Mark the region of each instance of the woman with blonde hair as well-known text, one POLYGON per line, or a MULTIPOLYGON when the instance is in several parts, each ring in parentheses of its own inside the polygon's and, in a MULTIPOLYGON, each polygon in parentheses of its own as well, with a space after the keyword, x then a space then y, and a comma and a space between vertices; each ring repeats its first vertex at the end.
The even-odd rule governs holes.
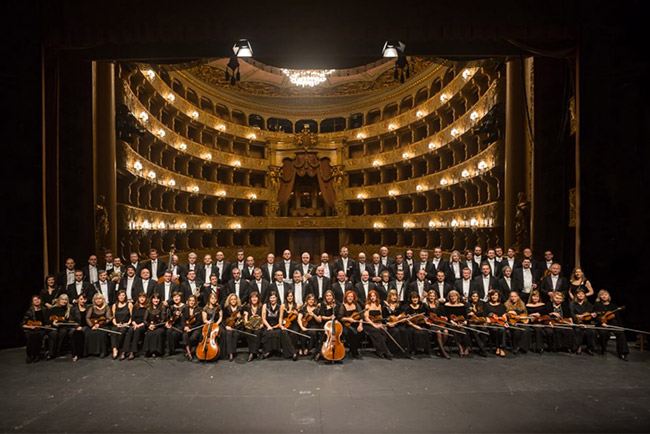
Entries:
POLYGON ((363 327, 365 332, 370 338, 376 351, 376 354, 381 358, 392 359, 392 355, 387 346, 386 326, 383 324, 382 309, 382 303, 376 290, 370 290, 367 297, 364 315, 364 319, 365 321, 363 327))
POLYGON ((230 362, 234 361, 237 351, 237 342, 240 335, 238 331, 242 326, 244 316, 241 307, 241 302, 239 298, 235 293, 232 293, 227 296, 223 310, 223 316, 226 324, 225 329, 225 348, 230 362), (231 325, 227 325, 230 321, 231 325))
POLYGON ((56 299, 54 299, 54 306, 47 311, 48 323, 49 326, 55 328, 55 330, 49 330, 47 334, 48 338, 48 353, 47 360, 57 357, 60 353, 62 347, 65 340, 71 336, 72 326, 67 324, 71 322, 70 315, 71 311, 67 294, 62 294, 56 299))
POLYGON ((108 333, 104 330, 109 330, 113 317, 112 312, 104 297, 101 293, 96 293, 92 299, 92 306, 86 311, 86 323, 87 327, 85 331, 85 351, 86 355, 98 355, 103 359, 108 353, 108 333))
POLYGON ((575 298, 576 293, 579 288, 582 288, 586 296, 588 297, 594 294, 594 290, 591 284, 580 267, 576 267, 571 274, 570 283, 570 287, 569 291, 571 299, 575 298))
MULTIPOLYGON (((610 326, 623 327, 623 325, 620 314, 620 309, 616 304, 612 302, 610 293, 605 289, 598 291, 597 299, 593 306, 594 313, 601 315, 610 313, 614 316, 606 321, 602 318, 598 318, 597 321, 601 327, 606 328, 610 326)), ((616 330, 609 331, 605 330, 599 330, 599 338, 601 346, 601 354, 606 354, 607 350, 607 344, 612 332, 616 339, 616 347, 619 358, 625 361, 628 360, 629 349, 624 331, 616 330)))
MULTIPOLYGON (((522 327, 510 327, 509 331, 513 354, 522 353, 526 353, 530 347, 530 331, 522 327)), ((519 292, 515 291, 511 291, 508 299, 504 304, 508 315, 521 316, 526 317, 528 314, 526 306, 519 296, 519 292)))

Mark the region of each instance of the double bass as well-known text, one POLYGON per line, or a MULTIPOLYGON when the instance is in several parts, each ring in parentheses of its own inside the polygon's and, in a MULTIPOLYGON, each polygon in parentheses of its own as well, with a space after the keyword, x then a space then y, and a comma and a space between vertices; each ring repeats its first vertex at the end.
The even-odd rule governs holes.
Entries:
POLYGON ((335 315, 334 318, 330 320, 324 325, 324 329, 326 336, 325 342, 322 344, 321 353, 324 359, 331 361, 341 361, 345 356, 345 347, 341 340, 341 336, 343 330, 341 322, 337 321, 335 315))
POLYGON ((201 340, 196 348, 196 355, 199 360, 207 361, 216 359, 219 355, 219 346, 217 341, 220 331, 220 327, 213 321, 217 312, 217 308, 215 311, 212 315, 209 322, 203 326, 201 340))

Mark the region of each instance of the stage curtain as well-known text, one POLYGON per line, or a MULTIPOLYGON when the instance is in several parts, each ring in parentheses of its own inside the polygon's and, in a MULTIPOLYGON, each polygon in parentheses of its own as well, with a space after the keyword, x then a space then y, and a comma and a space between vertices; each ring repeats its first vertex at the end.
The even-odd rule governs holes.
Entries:
POLYGON ((323 157, 320 162, 318 173, 318 180, 319 184, 322 194, 323 199, 328 206, 334 206, 336 201, 335 192, 333 186, 333 180, 332 171, 329 159, 323 157))
POLYGON ((278 201, 280 204, 284 204, 288 202, 290 196, 294 186, 296 172, 294 168, 294 164, 293 160, 287 158, 283 160, 283 165, 280 176, 280 183, 278 193, 278 201))
POLYGON ((281 205, 287 203, 293 190, 296 176, 307 176, 312 177, 316 176, 319 184, 323 199, 328 206, 334 206, 336 201, 330 160, 326 158, 319 160, 316 154, 312 153, 298 154, 294 161, 288 158, 283 160, 283 165, 281 170, 279 190, 278 191, 278 201, 281 205))

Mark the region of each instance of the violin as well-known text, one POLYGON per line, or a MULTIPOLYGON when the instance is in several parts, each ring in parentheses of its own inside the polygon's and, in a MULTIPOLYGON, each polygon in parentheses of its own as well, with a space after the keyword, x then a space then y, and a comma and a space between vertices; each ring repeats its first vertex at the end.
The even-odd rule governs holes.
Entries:
POLYGON ((345 347, 341 340, 341 337, 343 329, 342 324, 334 318, 334 319, 328 321, 324 326, 326 338, 321 348, 321 354, 325 360, 336 361, 342 360, 345 356, 345 347))
POLYGON ((308 328, 308 324, 314 317, 313 313, 306 311, 304 315, 303 316, 301 323, 304 328, 308 328))
POLYGON ((286 328, 290 328, 290 327, 295 320, 296 322, 297 316, 297 315, 296 311, 291 311, 284 317, 283 322, 283 327, 286 328))
POLYGON ((349 327, 353 325, 351 324, 358 322, 361 318, 360 312, 354 312, 350 317, 354 321, 343 321, 343 324, 347 327, 349 327))
POLYGON ((581 324, 585 322, 592 321, 595 317, 596 316, 592 313, 586 313, 582 314, 576 314, 575 316, 578 323, 581 324))
POLYGON ((96 325, 103 325, 107 323, 107 319, 106 316, 103 315, 98 317, 92 318, 90 318, 90 322, 91 322, 93 326, 96 325))
POLYGON ((530 318, 526 316, 522 315, 520 315, 508 314, 508 322, 513 325, 519 323, 528 323, 530 318))
POLYGON ((506 324, 506 320, 502 317, 497 316, 495 313, 491 313, 488 318, 489 322, 492 323, 500 325, 504 325, 506 324))
POLYGON ((181 311, 180 310, 176 310, 170 317, 166 322, 166 326, 171 327, 173 326, 175 322, 179 319, 181 315, 181 311))
POLYGON ((491 322, 489 318, 485 317, 472 316, 469 321, 470 323, 475 324, 486 324, 490 322, 491 322))
POLYGON ((198 359, 206 361, 213 360, 218 357, 220 349, 218 343, 218 338, 220 331, 220 327, 214 322, 214 318, 217 312, 216 308, 209 322, 202 327, 202 336, 201 340, 197 346, 195 352, 198 359))
POLYGON ((57 329, 49 327, 42 325, 44 324, 40 321, 32 320, 27 320, 27 322, 23 325, 33 327, 50 330, 55 330, 57 329))
POLYGON ((62 322, 66 321, 66 318, 63 316, 51 315, 49 318, 50 321, 52 322, 56 321, 58 322, 62 322))
POLYGON ((380 315, 377 315, 373 316, 369 316, 370 322, 376 323, 380 323, 384 321, 383 317, 380 315))
POLYGON ((450 320, 455 322, 458 323, 463 323, 467 321, 463 315, 456 315, 452 314, 450 317, 450 320))
POLYGON ((240 311, 238 311, 230 315, 226 320, 226 326, 233 328, 242 323, 243 322, 243 318, 240 311))
POLYGON ((449 320, 448 318, 443 316, 439 316, 433 312, 429 312, 428 318, 425 318, 425 323, 429 325, 445 326, 448 325, 449 320))
POLYGON ((624 310, 625 308, 626 307, 622 306, 616 309, 608 311, 605 312, 597 316, 598 321, 602 324, 606 324, 608 320, 609 321, 610 321, 615 318, 615 313, 618 311, 624 310))

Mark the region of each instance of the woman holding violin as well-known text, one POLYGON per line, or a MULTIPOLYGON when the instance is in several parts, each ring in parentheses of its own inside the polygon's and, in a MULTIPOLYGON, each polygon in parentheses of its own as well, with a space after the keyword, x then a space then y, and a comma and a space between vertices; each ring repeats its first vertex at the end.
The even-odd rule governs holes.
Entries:
POLYGON ((239 331, 243 326, 243 322, 244 318, 241 307, 241 302, 239 298, 235 293, 230 293, 226 299, 223 315, 225 324, 225 348, 230 362, 232 362, 236 356, 237 350, 237 342, 240 335, 239 331))
POLYGON ((282 351, 282 332, 280 328, 280 304, 278 299, 278 295, 276 291, 271 291, 269 294, 267 303, 263 305, 262 312, 262 319, 265 329, 263 333, 262 342, 264 352, 263 357, 266 358, 270 357, 274 352, 279 353, 282 351))
POLYGON ((191 295, 187 298, 186 303, 181 312, 180 322, 183 331, 181 339, 181 343, 185 350, 185 357, 190 361, 194 360, 193 359, 191 348, 196 346, 201 339, 202 333, 201 328, 202 320, 201 309, 198 305, 198 300, 196 295, 191 295))
POLYGON ((59 355, 64 342, 71 335, 72 329, 71 310, 67 294, 62 294, 57 298, 53 307, 47 311, 47 325, 53 328, 53 330, 47 330, 48 342, 48 353, 47 360, 51 360, 59 355))
MULTIPOLYGON (((337 314, 340 310, 334 292, 331 290, 326 290, 323 296, 323 300, 318 308, 318 315, 321 321, 320 324, 324 326, 329 321, 336 319, 338 319, 337 314)), ((319 336, 319 343, 314 356, 314 361, 318 361, 321 356, 321 346, 326 340, 328 336, 326 332, 318 332, 319 336)))
POLYGON ((126 335, 131 325, 131 318, 133 306, 127 299, 126 292, 124 289, 118 291, 117 296, 117 300, 111 307, 113 319, 112 320, 112 325, 114 330, 120 332, 120 335, 112 333, 110 335, 113 359, 116 360, 119 354, 120 360, 124 360, 126 357, 126 349, 125 345, 126 341, 126 335))
MULTIPOLYGON (((438 347, 438 356, 450 359, 449 355, 445 350, 444 346, 449 336, 449 331, 445 328, 430 326, 434 323, 430 316, 436 316, 442 313, 442 307, 436 290, 429 290, 423 303, 427 313, 424 315, 425 321, 420 320, 418 321, 424 331, 431 330, 429 333, 431 335, 435 334, 438 347)), ((430 349, 430 344, 428 346, 430 349)))
POLYGON ((601 346, 601 354, 606 354, 607 346, 611 333, 615 334, 617 351, 619 358, 625 361, 628 360, 629 349, 625 335, 622 330, 615 330, 616 327, 621 328, 623 325, 620 315, 620 311, 624 308, 618 306, 611 301, 610 293, 606 290, 599 290, 596 301, 593 306, 593 310, 596 315, 596 321, 599 326, 605 328, 612 326, 612 331, 603 330, 599 330, 599 338, 601 346))
MULTIPOLYGON (((542 325, 540 319, 548 316, 547 305, 541 301, 541 296, 539 290, 533 290, 530 294, 528 302, 526 306, 527 311, 533 325, 542 325)), ((553 330, 549 327, 533 327, 531 333, 534 340, 534 344, 531 343, 532 351, 541 354, 544 352, 545 341, 550 349, 553 335, 553 330)))
POLYGON ((43 340, 48 330, 42 328, 46 323, 46 313, 42 303, 42 299, 38 294, 31 297, 31 305, 24 315, 21 325, 25 333, 27 342, 26 349, 26 363, 39 362, 41 355, 41 351, 43 340))
POLYGON ((575 345, 574 340, 574 334, 573 327, 569 326, 563 326, 562 323, 573 323, 569 307, 565 300, 565 296, 563 292, 559 291, 554 291, 550 300, 547 304, 547 310, 551 319, 551 328, 553 332, 552 345, 553 352, 564 350, 569 353, 573 353, 573 349, 575 345))
POLYGON ((383 309, 382 303, 376 290, 370 290, 367 297, 364 315, 364 319, 363 328, 365 332, 370 338, 378 356, 385 359, 392 360, 393 355, 389 350, 387 346, 387 332, 384 323, 384 319, 382 315, 383 309))
POLYGON ((61 292, 61 288, 56 284, 56 280, 55 275, 51 274, 45 278, 44 287, 40 294, 42 301, 43 305, 46 309, 50 309, 54 307, 56 300, 61 292))
POLYGON ((467 340, 467 334, 460 333, 462 327, 467 325, 468 310, 466 305, 461 302, 460 294, 455 290, 451 290, 447 296, 447 302, 443 304, 442 310, 442 315, 447 318, 452 329, 452 335, 458 347, 460 357, 469 357, 469 343, 467 340))
POLYGON ((162 304, 161 295, 156 292, 151 297, 150 304, 145 313, 144 319, 144 323, 146 327, 143 346, 143 351, 146 357, 155 357, 164 355, 165 346, 167 311, 162 304))
POLYGON ((249 353, 248 362, 252 362, 254 358, 258 356, 263 333, 265 326, 262 320, 262 304, 260 294, 258 291, 252 291, 249 296, 249 303, 243 308, 244 318, 244 324, 248 333, 249 333, 255 336, 246 335, 246 337, 249 353))
POLYGON ((528 313, 525 304, 521 299, 518 291, 511 291, 508 299, 504 304, 510 321, 515 327, 509 327, 510 338, 513 346, 513 354, 522 353, 527 353, 530 348, 530 334, 528 330, 523 327, 517 327, 516 323, 528 323, 528 313))
MULTIPOLYGON (((475 290, 470 292, 467 304, 468 320, 472 327, 473 328, 481 328, 488 332, 489 329, 489 319, 487 318, 486 307, 486 302, 480 299, 479 293, 475 290)), ((468 330, 469 342, 469 346, 472 347, 472 341, 475 342, 479 349, 478 354, 483 357, 487 357, 487 352, 485 346, 486 340, 483 335, 473 330, 468 330)))
POLYGON ((594 324, 593 317, 593 305, 587 300, 587 296, 584 288, 580 287, 575 290, 574 297, 570 304, 570 309, 572 318, 575 323, 581 326, 574 329, 575 334, 576 354, 581 355, 583 343, 586 343, 586 352, 590 355, 594 355, 597 335, 596 330, 586 327, 594 324))
POLYGON ((84 328, 87 309, 87 297, 82 293, 77 297, 76 302, 71 309, 70 316, 71 322, 78 324, 71 330, 71 350, 73 363, 75 362, 84 355, 85 343, 85 335, 84 328))
POLYGON ((349 351, 353 358, 360 359, 361 357, 359 351, 363 330, 362 316, 363 312, 357 300, 357 296, 356 292, 352 290, 345 291, 344 302, 339 309, 339 314, 340 320, 343 324, 343 334, 345 341, 348 345, 349 351))
POLYGON ((393 338, 405 351, 404 356, 410 358, 408 351, 408 326, 405 321, 407 317, 400 305, 397 289, 389 289, 386 299, 382 306, 382 316, 387 319, 386 324, 386 329, 392 338, 387 341, 387 347, 392 352, 401 351, 397 345, 393 342, 393 338))
POLYGON ((320 354, 320 334, 318 330, 313 330, 322 328, 322 320, 319 314, 319 309, 317 305, 315 296, 313 293, 309 293, 306 297, 302 307, 299 310, 297 323, 300 329, 301 333, 308 335, 312 339, 308 339, 303 337, 299 338, 301 349, 300 347, 299 354, 306 356, 314 352, 318 355, 320 354))
POLYGON ((181 319, 183 310, 186 306, 182 301, 182 293, 179 291, 174 291, 171 296, 172 302, 167 309, 167 320, 165 326, 166 330, 167 350, 169 356, 174 355, 183 335, 183 332, 181 319))
POLYGON ((131 312, 131 321, 126 333, 124 341, 124 349, 125 353, 128 353, 128 360, 133 360, 138 353, 140 352, 146 329, 145 319, 145 315, 149 307, 149 300, 146 293, 139 293, 132 307, 131 312))
POLYGON ((296 348, 298 345, 298 335, 287 330, 299 331, 298 320, 298 307, 295 301, 295 293, 291 290, 285 294, 285 302, 281 305, 279 322, 281 331, 283 358, 291 358, 295 362, 298 358, 298 354, 296 348))
MULTIPOLYGON (((425 304, 421 302, 417 291, 412 291, 408 298, 409 302, 404 309, 404 313, 408 316, 413 316, 420 315, 418 319, 408 320, 407 323, 410 327, 408 332, 409 338, 409 347, 411 355, 415 355, 417 351, 423 352, 428 355, 431 355, 431 347, 429 330, 423 318, 427 316, 431 311, 425 304)), ((441 344, 441 353, 445 358, 449 357, 441 344)), ((432 303, 438 307, 437 299, 432 303)), ((442 342, 442 334, 437 341, 442 342)))
POLYGON ((494 344, 496 348, 495 354, 500 357, 505 357, 505 349, 506 345, 505 340, 505 329, 508 325, 506 314, 506 308, 501 301, 501 292, 497 290, 490 290, 488 293, 488 301, 486 305, 486 311, 487 317, 492 319, 496 323, 496 327, 491 327, 489 331, 490 335, 490 339, 494 344), (503 328, 498 326, 503 325, 503 328))
POLYGON ((99 354, 99 358, 104 358, 108 353, 108 343, 107 330, 111 330, 111 324, 113 317, 112 311, 102 293, 97 293, 93 296, 92 305, 86 312, 86 322, 87 326, 84 339, 85 343, 85 355, 95 355, 99 354))

